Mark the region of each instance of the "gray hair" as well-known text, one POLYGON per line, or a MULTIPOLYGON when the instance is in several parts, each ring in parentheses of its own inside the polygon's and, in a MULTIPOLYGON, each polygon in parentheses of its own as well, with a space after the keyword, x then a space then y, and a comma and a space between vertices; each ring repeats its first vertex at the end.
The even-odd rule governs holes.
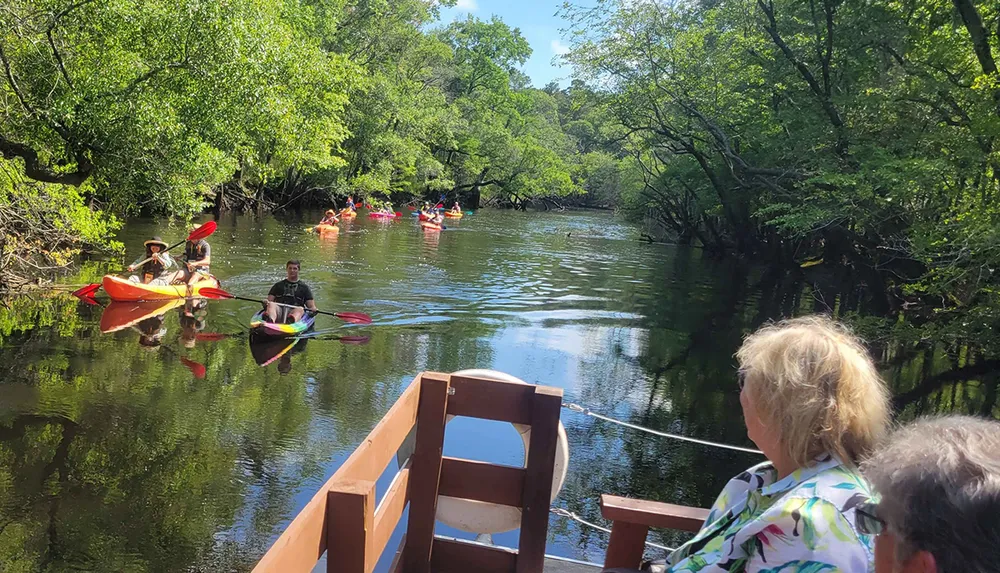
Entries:
POLYGON ((881 497, 877 512, 898 540, 896 560, 902 560, 921 550, 931 553, 937 563, 939 573, 976 572, 996 571, 1000 558, 1000 422, 965 416, 946 416, 922 419, 895 432, 884 447, 880 448, 863 466, 863 471, 881 497))

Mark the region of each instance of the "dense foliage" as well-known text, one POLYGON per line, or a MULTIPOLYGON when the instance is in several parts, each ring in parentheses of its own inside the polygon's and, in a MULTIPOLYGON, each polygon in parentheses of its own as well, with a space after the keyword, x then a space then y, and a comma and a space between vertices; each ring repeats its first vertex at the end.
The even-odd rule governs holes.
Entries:
POLYGON ((873 301, 877 311, 901 305, 939 308, 992 302, 997 282, 993 270, 1000 260, 996 198, 1000 188, 1000 83, 994 55, 1000 52, 1000 4, 974 0, 903 0, 870 3, 838 0, 723 0, 668 4, 651 0, 603 0, 594 8, 565 8, 575 30, 572 60, 579 75, 607 93, 621 138, 643 175, 641 192, 624 199, 634 209, 651 213, 679 238, 723 251, 737 251, 789 262, 822 259, 824 266, 880 293, 873 301))

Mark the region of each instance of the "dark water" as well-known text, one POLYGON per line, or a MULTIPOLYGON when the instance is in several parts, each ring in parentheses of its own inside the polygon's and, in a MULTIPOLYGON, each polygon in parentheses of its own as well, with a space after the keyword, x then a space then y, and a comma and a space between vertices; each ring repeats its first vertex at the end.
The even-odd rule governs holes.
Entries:
MULTIPOLYGON (((811 312, 836 302, 814 295, 799 276, 773 275, 735 263, 710 260, 701 251, 640 243, 637 231, 605 214, 530 214, 482 211, 440 234, 423 234, 410 219, 382 225, 360 218, 334 238, 303 234, 304 221, 244 216, 223 219, 212 239, 214 270, 230 292, 259 297, 282 275, 286 259, 302 259, 302 279, 311 285, 321 309, 365 311, 376 319, 373 326, 341 328, 329 334, 369 338, 365 345, 325 338, 307 341, 269 364, 249 347, 245 332, 257 304, 235 301, 209 302, 200 323, 183 316, 184 308, 168 309, 163 321, 136 325, 152 333, 165 328, 159 347, 141 347, 135 327, 102 335, 102 308, 85 306, 70 298, 19 298, 0 308, 0 571, 242 571, 250 569, 285 525, 371 429, 418 371, 491 368, 564 389, 568 400, 631 423, 720 442, 747 446, 735 384, 733 356, 742 336, 770 318, 811 312), (185 344, 200 327, 201 340, 185 344)), ((571 455, 568 479, 555 505, 602 524, 597 504, 601 491, 706 507, 728 477, 759 460, 757 456, 653 437, 564 410, 571 455)), ((873 347, 895 389, 902 417, 948 409, 992 414, 996 408, 996 378, 979 376, 969 349, 939 344, 925 348, 884 342, 873 347)), ((517 434, 505 425, 458 419, 448 427, 445 453, 517 465, 524 454, 517 434)), ((552 515, 548 552, 600 562, 608 536, 552 515)), ((131 260, 155 226, 149 221, 131 223, 123 234, 131 260)), ((341 326, 333 317, 320 317, 316 327, 323 332, 341 326)), ((494 536, 497 544, 516 545, 516 533, 494 536)), ((159 228, 157 232, 176 241, 184 230, 159 228)), ((666 533, 658 540, 669 544, 679 540, 666 533)))

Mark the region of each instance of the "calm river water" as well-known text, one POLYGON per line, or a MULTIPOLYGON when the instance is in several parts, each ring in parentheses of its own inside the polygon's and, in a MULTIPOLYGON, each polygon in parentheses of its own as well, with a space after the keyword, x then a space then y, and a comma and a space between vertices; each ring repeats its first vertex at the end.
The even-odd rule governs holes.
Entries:
MULTIPOLYGON (((229 292, 259 298, 283 275, 287 258, 302 259, 302 279, 311 285, 320 309, 367 311, 376 324, 338 329, 335 335, 368 336, 367 344, 350 344, 330 338, 309 340, 265 366, 258 366, 285 348, 251 352, 245 332, 256 303, 214 300, 203 310, 170 308, 159 322, 128 323, 139 316, 119 307, 88 307, 68 297, 17 299, 0 308, 0 571, 247 571, 296 513, 364 437, 418 371, 494 368, 530 381, 564 388, 566 400, 634 424, 747 447, 734 376, 733 354, 743 335, 770 318, 810 312, 829 304, 792 278, 773 276, 737 263, 713 261, 700 251, 640 242, 637 230, 603 213, 525 213, 482 211, 439 234, 423 233, 409 217, 387 225, 359 218, 334 238, 303 233, 306 222, 320 218, 226 216, 211 239, 214 271, 229 292), (159 347, 143 347, 137 329, 163 333, 159 347)), ((602 491, 706 507, 728 477, 761 459, 756 456, 650 436, 563 409, 571 456, 567 483, 554 505, 601 524, 597 498, 602 491)), ((947 375, 950 368, 964 366, 963 350, 943 347, 922 354, 884 345, 874 349, 894 386, 902 416, 948 408, 989 413, 996 409, 996 385, 947 375)), ((458 419, 448 426, 445 454, 520 465, 523 453, 517 433, 503 424, 458 419)), ((601 561, 608 536, 552 515, 548 553, 601 561)), ((131 261, 155 227, 152 221, 132 221, 122 233, 131 261)), ((156 228, 170 242, 181 239, 183 228, 156 228)), ((500 545, 516 545, 516 532, 494 536, 500 545)), ((340 327, 335 318, 320 316, 317 329, 340 327)), ((101 275, 97 268, 78 283, 101 275)), ((664 533, 662 543, 679 541, 664 533)))

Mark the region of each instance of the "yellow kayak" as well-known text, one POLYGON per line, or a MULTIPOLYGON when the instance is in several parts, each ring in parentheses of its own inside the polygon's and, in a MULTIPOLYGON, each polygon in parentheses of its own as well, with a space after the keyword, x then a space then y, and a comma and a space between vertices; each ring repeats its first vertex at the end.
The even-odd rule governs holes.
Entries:
POLYGON ((446 211, 444 214, 445 217, 452 218, 461 218, 465 215, 460 211, 446 211))

